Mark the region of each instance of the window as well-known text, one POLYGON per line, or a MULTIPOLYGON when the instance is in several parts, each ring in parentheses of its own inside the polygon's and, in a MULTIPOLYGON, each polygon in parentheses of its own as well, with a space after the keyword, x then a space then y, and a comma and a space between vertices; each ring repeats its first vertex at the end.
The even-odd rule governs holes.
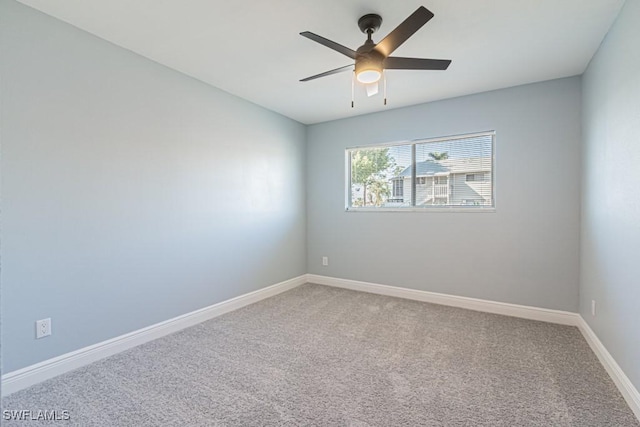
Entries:
POLYGON ((389 144, 346 149, 347 175, 346 210, 450 210, 455 207, 464 210, 481 210, 494 207, 493 169, 494 165, 494 132, 485 132, 475 134, 463 135, 389 144))
POLYGON ((467 174, 466 177, 466 181, 469 182, 473 182, 484 181, 484 174, 478 173, 474 174, 467 174))
POLYGON ((393 182, 393 192, 392 197, 395 199, 402 199, 403 197, 403 179, 394 179, 393 182))
POLYGON ((440 185, 447 184, 448 182, 448 176, 436 176, 435 178, 434 176, 435 183, 436 185, 440 185))

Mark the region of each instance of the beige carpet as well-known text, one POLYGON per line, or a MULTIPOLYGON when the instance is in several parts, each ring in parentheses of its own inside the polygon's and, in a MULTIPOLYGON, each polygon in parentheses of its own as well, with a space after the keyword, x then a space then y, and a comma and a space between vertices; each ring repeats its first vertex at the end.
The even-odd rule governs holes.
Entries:
POLYGON ((383 426, 636 426, 640 425, 576 328, 519 319, 309 284, 136 348, 14 394, 3 400, 4 410, 68 411, 69 421, 7 421, 2 425, 129 426, 304 425, 383 426))

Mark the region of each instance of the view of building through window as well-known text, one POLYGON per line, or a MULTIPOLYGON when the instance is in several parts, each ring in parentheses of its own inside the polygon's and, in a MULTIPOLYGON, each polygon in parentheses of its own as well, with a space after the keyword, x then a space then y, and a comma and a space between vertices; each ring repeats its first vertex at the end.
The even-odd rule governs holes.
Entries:
POLYGON ((493 169, 494 131, 476 134, 433 139, 408 143, 347 149, 348 174, 347 193, 347 209, 370 208, 376 209, 395 208, 445 208, 450 207, 473 208, 494 207, 493 184, 493 169))

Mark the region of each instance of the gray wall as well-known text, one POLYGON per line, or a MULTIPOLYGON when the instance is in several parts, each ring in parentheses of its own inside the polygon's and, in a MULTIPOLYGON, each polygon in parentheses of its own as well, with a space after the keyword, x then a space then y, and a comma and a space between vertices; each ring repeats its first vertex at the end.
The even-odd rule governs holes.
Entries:
POLYGON ((2 311, 4 373, 254 290, 306 273, 305 180, 305 126, 159 65, 17 3, 3 0, 0 9, 2 98, 2 311), (35 341, 35 320, 52 317, 53 336, 35 341))
POLYGON ((574 77, 394 110, 310 126, 308 130, 307 164, 308 268, 310 273, 445 293, 575 312, 578 308, 580 173, 580 77, 574 77), (496 213, 420 213, 344 212, 345 148, 370 144, 475 132, 496 130, 496 213), (329 267, 321 266, 321 256, 329 256, 329 267))
POLYGON ((580 312, 635 386, 640 390, 640 257, 640 51, 637 44, 640 39, 640 0, 627 0, 617 20, 590 64, 583 78, 583 195, 582 208, 580 312), (597 317, 591 316, 591 299, 597 302, 597 317))

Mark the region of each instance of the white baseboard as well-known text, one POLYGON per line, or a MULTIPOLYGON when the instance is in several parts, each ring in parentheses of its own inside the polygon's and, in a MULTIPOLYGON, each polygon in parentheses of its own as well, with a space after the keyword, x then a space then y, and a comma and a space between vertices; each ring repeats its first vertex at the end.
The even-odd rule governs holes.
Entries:
POLYGON ((468 309, 478 311, 547 322, 566 325, 577 326, 580 318, 579 314, 570 312, 526 306, 444 294, 412 289, 330 277, 308 274, 308 282, 359 291, 414 300, 431 303, 468 309))
POLYGON ((602 343, 594 332, 581 316, 580 321, 577 326, 596 355, 610 376, 639 421, 640 421, 640 392, 634 386, 626 375, 602 343))
POLYGON ((167 320, 81 349, 2 375, 2 395, 4 396, 38 383, 142 344, 246 306, 294 288, 307 282, 307 274, 261 289, 167 320))

